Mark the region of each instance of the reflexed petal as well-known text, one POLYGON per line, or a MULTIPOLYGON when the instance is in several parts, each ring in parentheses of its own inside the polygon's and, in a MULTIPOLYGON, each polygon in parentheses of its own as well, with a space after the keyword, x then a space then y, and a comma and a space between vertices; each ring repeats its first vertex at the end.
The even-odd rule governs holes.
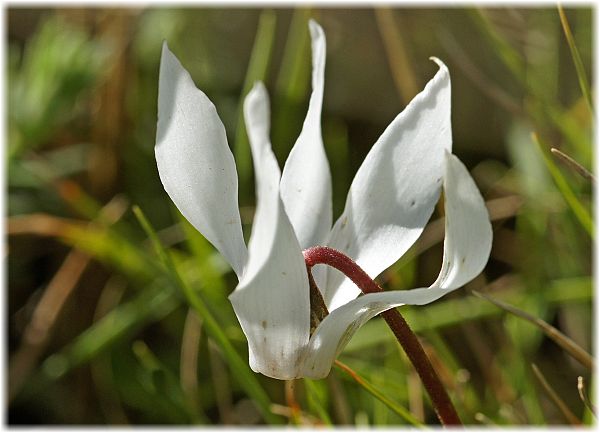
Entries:
POLYGON ((331 182, 330 171, 322 140, 321 127, 321 112, 323 96, 326 43, 322 28, 312 19, 309 24, 312 41, 313 62, 312 83, 313 89, 307 113, 302 130, 285 164, 281 181, 281 196, 301 246, 303 249, 324 243, 332 225, 331 182))
POLYGON ((488 260, 491 250, 493 234, 488 212, 483 199, 477 187, 465 166, 455 155, 446 152, 446 169, 444 181, 445 201, 445 226, 444 255, 442 268, 439 276, 432 286, 450 290, 460 287, 470 281, 482 271, 488 260))
MULTIPOLYGON (((452 142, 450 116, 450 78, 447 68, 441 61, 434 59, 440 68, 434 77, 387 128, 368 154, 353 180, 347 199, 344 212, 333 227, 328 245, 343 252, 355 260, 373 279, 398 260, 419 237, 431 215, 439 197, 444 167, 444 150, 450 150, 452 142)), ((329 270, 324 297, 330 311, 357 297, 360 291, 337 271, 329 270)))
POLYGON ((298 376, 300 356, 309 341, 309 294, 307 272, 302 253, 291 224, 285 212, 279 193, 280 171, 269 141, 269 110, 267 93, 262 84, 256 84, 245 100, 244 113, 251 145, 257 185, 257 206, 248 251, 248 261, 245 272, 237 287, 230 297, 236 314, 248 341, 250 366, 254 371, 279 379, 290 379, 298 376))
POLYGON ((247 256, 247 252, 243 237, 238 205, 238 182, 234 159, 228 146, 224 127, 213 104, 204 93, 197 89, 188 73, 164 42, 161 59, 159 84, 157 136, 155 152, 160 178, 166 191, 185 218, 215 246, 230 264, 239 278, 243 271, 247 256))
POLYGON ((318 326, 311 338, 302 363, 302 376, 313 379, 320 379, 327 376, 334 361, 358 329, 369 320, 382 312, 394 307, 406 304, 412 304, 416 305, 425 304, 444 295, 438 290, 421 288, 404 291, 397 291, 368 294, 353 300, 331 312, 318 326))
POLYGON ((475 277, 483 270, 490 254, 492 239, 492 231, 488 213, 481 195, 465 167, 455 156, 448 153, 446 160, 446 173, 444 181, 446 218, 445 222, 446 234, 444 245, 444 260, 439 277, 431 287, 404 291, 396 291, 368 294, 355 299, 333 311, 324 319, 311 338, 303 365, 303 372, 306 377, 317 378, 326 377, 335 358, 359 327, 374 316, 391 308, 407 304, 420 305, 429 303, 460 287, 475 277))

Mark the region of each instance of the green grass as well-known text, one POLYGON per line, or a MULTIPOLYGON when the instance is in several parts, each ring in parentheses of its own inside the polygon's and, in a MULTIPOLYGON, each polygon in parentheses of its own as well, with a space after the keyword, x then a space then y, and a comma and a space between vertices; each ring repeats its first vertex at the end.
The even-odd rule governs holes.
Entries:
MULTIPOLYGON (((298 380, 292 402, 283 382, 250 371, 246 340, 227 297, 238 281, 216 249, 175 210, 159 181, 154 155, 158 69, 161 42, 166 38, 198 84, 214 102, 224 123, 239 172, 241 217, 247 239, 255 206, 252 163, 239 107, 255 80, 264 80, 273 101, 272 142, 279 161, 283 162, 302 126, 310 91, 310 41, 306 20, 314 17, 324 28, 328 45, 322 128, 333 180, 335 218, 340 213, 353 175, 376 139, 404 105, 404 88, 422 87, 435 72, 429 56, 441 57, 452 73, 453 151, 464 161, 493 211, 494 244, 490 261, 481 276, 453 294, 425 307, 398 308, 418 336, 465 424, 552 426, 596 422, 577 390, 579 376, 592 403, 595 378, 585 353, 580 364, 569 354, 591 352, 593 329, 592 255, 594 232, 592 182, 558 159, 550 150, 555 147, 589 170, 593 162, 592 39, 592 8, 561 8, 343 9, 212 9, 85 10, 80 16, 72 9, 9 9, 7 67, 7 225, 8 423, 42 425, 221 425, 418 426, 439 424, 432 406, 410 363, 383 320, 375 318, 362 327, 338 358, 348 369, 336 368, 323 380, 298 380), (78 275, 58 272, 73 249, 84 252, 90 261, 78 275), (36 317, 46 319, 47 332, 36 333, 36 317), (410 86, 394 73, 410 70, 410 86), (99 188, 98 176, 106 176, 106 188, 99 188), (393 46, 404 48, 396 57, 393 46)), ((429 285, 440 269, 443 234, 435 222, 408 254, 379 277, 386 290, 401 290, 429 285)), ((439 208, 432 219, 442 218, 439 208)))

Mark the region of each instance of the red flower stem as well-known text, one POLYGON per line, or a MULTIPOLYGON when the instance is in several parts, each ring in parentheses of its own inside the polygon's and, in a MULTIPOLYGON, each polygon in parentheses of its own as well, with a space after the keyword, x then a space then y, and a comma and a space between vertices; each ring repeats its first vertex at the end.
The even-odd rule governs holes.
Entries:
MULTIPOLYGON (((418 373, 424 386, 430 397, 437 415, 443 425, 462 425, 455 409, 439 377, 433 368, 418 339, 407 323, 396 309, 391 309, 381 314, 391 329, 418 373)), ((342 253, 332 248, 320 246, 316 246, 303 251, 306 264, 309 269, 316 264, 325 264, 331 266, 340 271, 354 282, 365 294, 384 291, 374 280, 351 259, 342 253)))

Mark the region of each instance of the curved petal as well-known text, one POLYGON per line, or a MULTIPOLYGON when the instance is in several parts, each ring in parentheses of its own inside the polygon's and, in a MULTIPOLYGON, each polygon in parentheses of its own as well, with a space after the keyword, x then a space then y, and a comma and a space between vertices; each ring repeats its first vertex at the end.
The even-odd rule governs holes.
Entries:
POLYGON ((331 185, 331 178, 329 166, 322 141, 321 126, 321 112, 323 96, 326 45, 325 36, 322 29, 315 21, 311 20, 309 26, 312 42, 313 63, 312 82, 313 89, 310 100, 308 110, 301 133, 291 151, 284 167, 281 182, 281 197, 302 248, 304 249, 324 242, 331 228, 332 220, 331 185))
POLYGON ((238 183, 234 159, 228 146, 224 127, 212 102, 195 86, 191 77, 164 42, 162 52, 160 70, 158 104, 158 120, 155 153, 160 178, 166 191, 185 218, 215 246, 230 264, 239 278, 245 266, 247 252, 243 237, 237 197, 238 183))
MULTIPOLYGON (((373 279, 398 260, 419 237, 431 215, 439 197, 444 167, 444 150, 451 150, 450 98, 451 94, 449 72, 441 61, 434 59, 440 68, 421 93, 417 95, 387 128, 368 154, 352 182, 343 213, 332 229, 328 245, 343 252, 355 260, 373 279)), ((360 291, 338 272, 329 269, 324 297, 330 311, 355 298, 360 291)))
POLYGON ((443 264, 439 276, 432 286, 447 290, 453 290, 462 286, 477 276, 483 269, 488 261, 492 245, 493 234, 489 216, 485 203, 475 183, 463 163, 453 154, 446 152, 446 166, 444 182, 445 202, 445 234, 443 264))
POLYGON ((269 112, 268 97, 264 86, 259 83, 249 93, 244 104, 244 113, 251 146, 257 185, 257 206, 249 246, 249 257, 245 272, 236 289, 229 297, 248 341, 250 366, 255 371, 276 379, 290 379, 298 376, 300 356, 308 343, 309 333, 309 293, 307 271, 301 250, 280 198, 279 186, 280 171, 269 141, 269 112))
POLYGON ((329 314, 321 323, 311 338, 303 363, 303 373, 306 377, 321 378, 327 375, 335 358, 359 327, 374 316, 391 308, 407 304, 420 305, 429 303, 460 287, 478 275, 483 269, 489 257, 492 241, 492 230, 485 204, 476 186, 465 167, 455 156, 448 153, 446 160, 446 174, 444 182, 446 218, 445 222, 446 230, 443 265, 439 277, 429 288, 422 288, 406 291, 391 291, 362 296, 340 307, 329 314))

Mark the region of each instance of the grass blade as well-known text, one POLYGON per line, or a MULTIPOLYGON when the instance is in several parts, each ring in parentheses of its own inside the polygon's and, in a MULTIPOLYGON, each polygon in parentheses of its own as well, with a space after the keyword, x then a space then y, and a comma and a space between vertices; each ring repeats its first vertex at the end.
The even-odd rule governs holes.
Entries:
POLYGON ((308 79, 310 66, 305 55, 308 51, 309 43, 309 36, 307 23, 311 13, 310 9, 296 9, 294 12, 284 51, 284 55, 278 75, 276 86, 278 95, 295 100, 299 100, 305 96, 309 85, 308 79))
POLYGON ((403 103, 406 104, 420 91, 410 60, 408 51, 405 45, 402 33, 394 18, 393 10, 388 7, 378 7, 374 9, 378 29, 381 36, 386 53, 386 57, 389 65, 396 89, 403 103))
POLYGON ((473 21, 494 52, 498 55, 500 59, 521 85, 525 83, 525 65, 523 60, 519 53, 499 34, 490 20, 480 8, 470 9, 470 15, 473 21))
POLYGON ((582 423, 573 413, 547 381, 544 376, 535 364, 530 365, 536 377, 542 386, 544 390, 548 395, 553 402, 563 414, 568 421, 573 425, 581 425, 582 423))
POLYGON ((197 412, 199 416, 205 418, 200 399, 199 391, 198 366, 200 347, 200 343, 202 332, 202 323, 196 314, 192 309, 188 309, 182 334, 180 355, 179 372, 179 380, 181 389, 185 396, 186 403, 197 412))
POLYGON ((562 161, 570 168, 581 176, 585 179, 595 183, 596 179, 594 175, 579 163, 571 157, 559 150, 555 148, 550 148, 550 152, 562 161))
POLYGON ((372 385, 365 380, 348 366, 337 360, 336 359, 335 365, 340 369, 346 373, 364 389, 384 404, 394 412, 415 427, 424 427, 418 420, 416 420, 408 410, 392 401, 381 393, 372 385))
POLYGON ((304 118, 305 113, 301 103, 306 97, 309 90, 311 65, 310 58, 310 40, 307 22, 311 15, 311 9, 294 9, 280 67, 278 72, 273 103, 274 108, 272 126, 272 138, 273 150, 277 158, 282 159, 288 153, 296 138, 302 124, 299 120, 304 118))
POLYGON ((578 220, 591 237, 595 237, 594 232, 593 221, 589 211, 583 206, 566 180, 554 162, 547 154, 538 138, 537 134, 533 133, 532 138, 537 145, 541 153, 547 168, 563 197, 575 215, 578 220))
POLYGON ((521 116, 525 113, 516 98, 509 93, 484 73, 471 59, 450 31, 440 31, 439 41, 442 45, 455 61, 456 66, 462 70, 462 71, 479 90, 491 100, 511 114, 517 116, 521 116))
MULTIPOLYGON (((276 17, 275 12, 271 10, 266 10, 261 13, 259 20, 257 33, 254 42, 246 75, 240 100, 241 102, 256 81, 266 81, 267 76, 272 54, 275 37, 276 17)), ((249 142, 247 136, 243 116, 242 103, 240 102, 238 109, 238 117, 235 135, 234 151, 239 181, 239 198, 252 197, 253 190, 252 175, 252 167, 249 142)))
POLYGON ((206 417, 198 408, 193 406, 187 398, 185 393, 181 386, 177 377, 151 350, 143 340, 135 340, 132 345, 132 352, 136 357, 145 377, 150 383, 150 389, 155 398, 161 398, 161 404, 166 406, 172 411, 195 424, 208 424, 209 420, 206 417))
POLYGON ((586 101, 591 111, 593 111, 593 105, 589 82, 585 73, 585 69, 580 55, 575 43, 573 35, 565 13, 561 5, 557 4, 558 11, 561 23, 571 54, 576 71, 580 87, 586 101))
POLYGON ((596 416, 596 408, 591 402, 588 396, 586 391, 584 378, 582 376, 578 376, 578 380, 577 385, 579 395, 581 400, 584 404, 587 409, 595 416, 596 416))
POLYGON ((307 379, 305 378, 303 381, 306 389, 307 395, 308 405, 316 412, 320 419, 324 424, 328 426, 333 426, 332 421, 325 406, 324 406, 320 396, 319 390, 317 386, 313 380, 307 379))
POLYGON ((149 238, 156 252, 172 280, 183 292, 188 301, 202 319, 205 329, 219 347, 227 361, 232 373, 238 380, 248 395, 253 398, 265 420, 272 424, 279 424, 281 420, 270 411, 271 403, 268 396, 254 375, 250 370, 247 363, 241 358, 222 329, 219 323, 214 317, 200 295, 181 278, 171 258, 160 242, 156 233, 139 207, 134 206, 133 210, 136 217, 149 238))
POLYGON ((533 316, 526 312, 481 292, 471 291, 477 296, 487 300, 502 309, 514 315, 524 319, 535 325, 542 330, 545 334, 562 348, 576 360, 589 369, 593 369, 594 363, 593 357, 572 340, 557 329, 543 320, 533 316))
POLYGON ((42 370, 49 379, 59 379, 71 370, 89 361, 118 341, 132 334, 143 325, 152 321, 159 320, 174 310, 179 303, 172 293, 158 282, 157 283, 143 291, 131 301, 117 307, 75 339, 68 347, 46 359, 42 365, 42 370))
POLYGON ((38 362, 48 345, 53 330, 56 326, 57 320, 66 303, 79 284, 80 280, 90 261, 89 256, 73 248, 69 253, 47 286, 39 302, 35 307, 32 316, 23 333, 23 342, 10 358, 9 367, 8 400, 12 399, 38 362))
MULTIPOLYGON (((489 303, 473 296, 468 296, 455 299, 441 300, 424 308, 407 306, 403 307, 403 315, 416 333, 419 333, 447 328, 471 321, 482 320, 500 314, 500 310, 489 303)), ((551 281, 545 293, 547 301, 552 305, 576 302, 589 301, 593 295, 591 278, 586 277, 559 279, 551 281)), ((343 351, 347 353, 363 352, 378 344, 389 344, 394 340, 392 335, 388 332, 384 320, 373 319, 365 324, 350 341, 343 351)), ((485 287, 485 291, 502 290, 504 300, 514 304, 529 302, 529 297, 523 297, 524 284, 518 279, 509 275, 495 280, 485 287)))

